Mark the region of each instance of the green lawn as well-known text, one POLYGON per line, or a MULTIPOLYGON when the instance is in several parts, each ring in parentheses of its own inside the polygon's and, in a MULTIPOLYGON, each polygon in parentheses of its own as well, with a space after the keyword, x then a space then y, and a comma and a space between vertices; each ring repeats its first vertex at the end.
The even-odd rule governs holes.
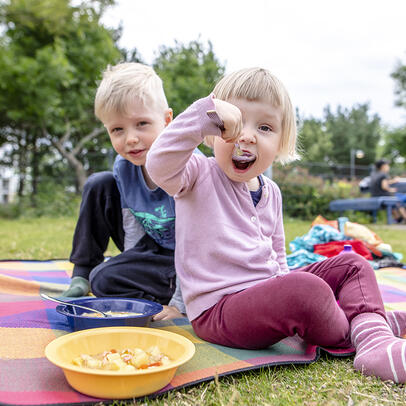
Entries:
MULTIPOLYGON (((63 217, 57 218, 42 217, 38 218, 32 218, 13 220, 0 219, 0 259, 37 259, 39 260, 68 258, 72 245, 72 240, 76 219, 73 217, 63 217)), ((119 252, 112 243, 106 255, 114 255, 119 252)))
MULTIPOLYGON (((41 217, 39 218, 32 218, 13 220, 0 219, 0 259, 36 259, 40 260, 56 258, 68 258, 70 253, 72 238, 76 220, 74 217, 63 217, 57 218, 41 217)), ((394 251, 402 253, 406 259, 406 229, 399 226, 388 226, 382 225, 368 225, 368 227, 374 231, 382 238, 384 242, 391 244, 394 251)), ((310 228, 310 222, 291 219, 285 219, 286 248, 289 252, 288 243, 298 236, 300 236, 308 232, 310 228)), ((107 255, 114 255, 119 253, 114 244, 110 244, 107 255)))
MULTIPOLYGON (((171 393, 157 400, 141 402, 145 405, 205 405, 264 405, 347 405, 406 405, 406 387, 363 376, 353 370, 351 359, 339 359, 323 358, 316 363, 308 366, 283 366, 238 374, 171 393)), ((68 258, 76 218, 38 218, 34 219, 6 220, 0 218, 0 259, 37 259, 68 258)), ((402 253, 406 259, 406 230, 397 226, 367 225, 373 230, 387 243, 391 244, 394 251, 402 253)), ((310 222, 287 219, 285 223, 286 240, 287 244, 297 236, 305 234, 310 228, 310 222)), ((115 255, 118 250, 111 244, 107 255, 115 255)), ((118 406, 125 402, 114 402, 118 406)))

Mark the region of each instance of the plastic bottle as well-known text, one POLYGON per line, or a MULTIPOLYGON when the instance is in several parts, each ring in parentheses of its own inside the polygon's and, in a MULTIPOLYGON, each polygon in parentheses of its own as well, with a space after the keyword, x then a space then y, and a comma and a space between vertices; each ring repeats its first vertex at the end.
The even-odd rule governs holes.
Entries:
POLYGON ((345 244, 343 248, 343 249, 340 254, 345 253, 352 252, 352 245, 348 244, 345 244))

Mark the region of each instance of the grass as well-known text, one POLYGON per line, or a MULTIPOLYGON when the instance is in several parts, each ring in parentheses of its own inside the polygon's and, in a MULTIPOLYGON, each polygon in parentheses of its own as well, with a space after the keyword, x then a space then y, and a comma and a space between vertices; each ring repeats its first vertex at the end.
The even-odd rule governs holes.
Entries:
MULTIPOLYGON (((260 370, 232 375, 170 393, 155 400, 144 399, 140 404, 159 406, 194 406, 199 405, 210 406, 249 405, 276 406, 305 405, 346 405, 406 405, 406 386, 381 381, 376 378, 366 377, 353 370, 351 358, 334 359, 323 356, 317 363, 303 366, 299 365, 265 368, 260 370)), ((72 237, 76 219, 71 217, 51 218, 42 217, 16 220, 0 220, 0 259, 34 259, 69 258, 72 237)), ((384 242, 391 244, 394 251, 401 252, 406 259, 406 250, 405 229, 397 226, 378 225, 367 225, 380 236, 384 242)), ((286 244, 298 236, 305 234, 310 229, 310 222, 289 219, 285 220, 286 244)), ((117 250, 111 243, 107 255, 117 255, 117 250)), ((115 406, 135 404, 132 402, 115 401, 115 406)))
MULTIPOLYGON (((40 217, 38 218, 27 218, 14 220, 0 219, 0 259, 35 259, 39 260, 69 258, 76 218, 72 217, 62 217, 58 218, 48 217, 40 217)), ((119 252, 114 244, 110 244, 106 256, 115 255, 119 252)))
MULTIPOLYGON (((40 217, 38 218, 27 218, 14 220, 0 219, 0 259, 35 259, 42 260, 56 258, 68 258, 71 250, 72 238, 76 221, 75 217, 40 217)), ((388 226, 381 224, 367 226, 375 232, 386 242, 390 244, 395 252, 401 252, 406 259, 406 252, 405 229, 398 226, 388 226)), ((289 251, 288 245, 295 237, 303 235, 309 231, 310 226, 310 222, 293 219, 285 219, 285 225, 286 243, 287 251, 289 251)), ((112 242, 106 253, 107 256, 115 255, 119 252, 112 242)))

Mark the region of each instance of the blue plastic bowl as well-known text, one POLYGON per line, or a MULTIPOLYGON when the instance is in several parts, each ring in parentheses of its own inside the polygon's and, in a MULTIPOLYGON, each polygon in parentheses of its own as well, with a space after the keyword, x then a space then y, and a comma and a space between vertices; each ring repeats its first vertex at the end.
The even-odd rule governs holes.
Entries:
POLYGON ((132 326, 141 327, 148 326, 152 316, 162 311, 163 307, 161 304, 143 299, 127 298, 90 298, 69 299, 70 302, 88 307, 105 312, 109 311, 116 312, 126 312, 143 313, 140 315, 97 317, 82 316, 83 313, 89 313, 85 310, 67 305, 57 305, 55 310, 59 313, 67 317, 70 328, 75 331, 87 329, 103 327, 126 326, 132 326))

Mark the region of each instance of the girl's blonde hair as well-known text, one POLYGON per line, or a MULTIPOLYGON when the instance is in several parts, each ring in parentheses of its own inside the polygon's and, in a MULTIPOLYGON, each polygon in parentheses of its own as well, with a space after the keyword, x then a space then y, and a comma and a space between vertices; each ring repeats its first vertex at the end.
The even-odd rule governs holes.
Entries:
POLYGON ((138 63, 121 63, 114 66, 108 66, 104 73, 96 93, 95 100, 95 115, 102 121, 104 116, 110 113, 128 114, 128 105, 135 100, 140 100, 145 106, 149 106, 163 110, 168 108, 167 100, 164 91, 162 81, 151 67, 138 63))
MULTIPOLYGON (((296 130, 296 119, 294 110, 288 94, 283 84, 273 75, 268 70, 261 68, 246 68, 227 75, 221 79, 215 87, 213 91, 216 98, 226 101, 233 99, 243 99, 251 101, 264 101, 282 109, 282 134, 278 153, 276 161, 283 163, 289 162, 299 158, 296 148, 296 141, 297 137, 296 130)), ((206 137, 205 142, 208 146, 212 147, 214 142, 213 137, 206 137)))

